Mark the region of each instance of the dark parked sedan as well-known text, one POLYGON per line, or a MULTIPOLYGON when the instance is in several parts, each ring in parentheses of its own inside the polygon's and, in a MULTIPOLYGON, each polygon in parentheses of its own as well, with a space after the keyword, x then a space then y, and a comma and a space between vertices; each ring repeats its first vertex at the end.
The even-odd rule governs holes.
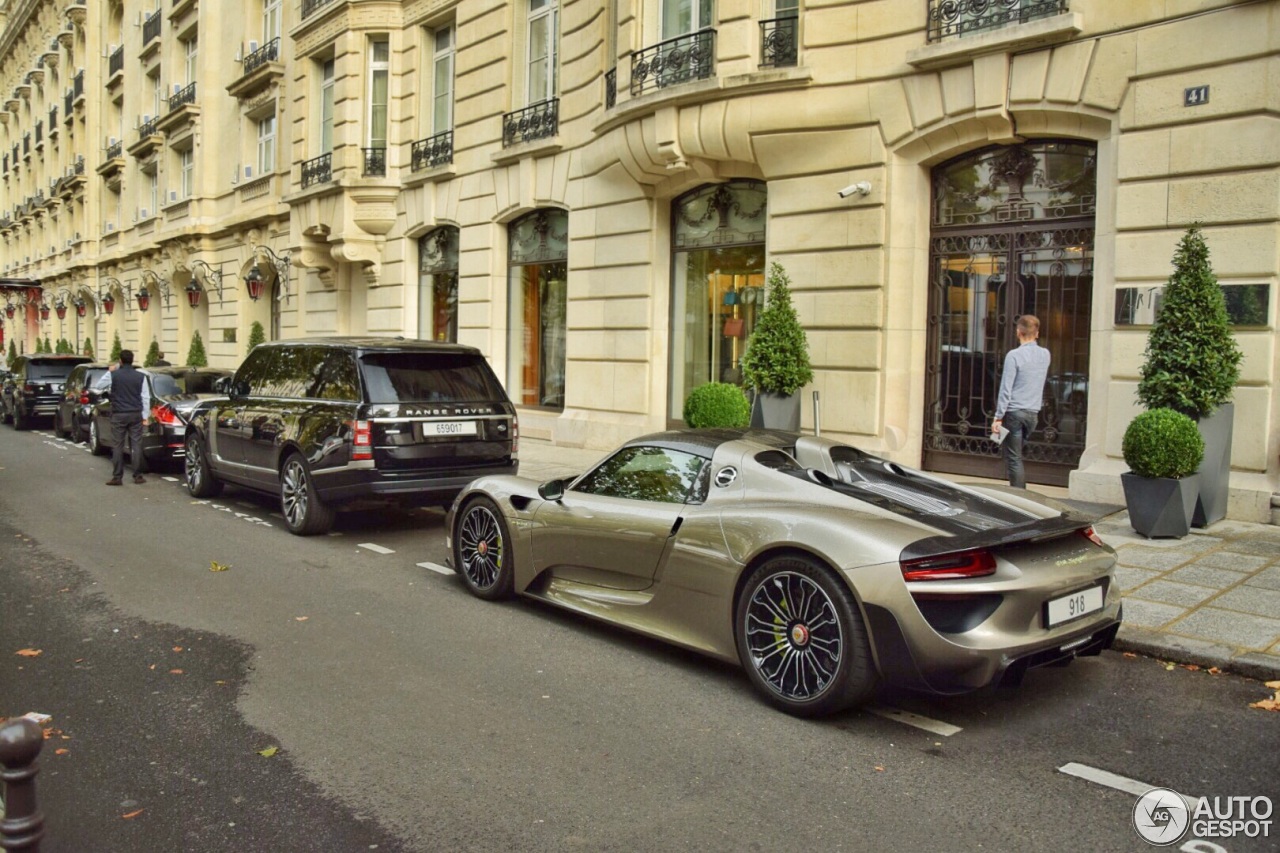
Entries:
POLYGON ((89 357, 63 354, 32 354, 18 357, 14 364, 12 375, 5 380, 0 395, 3 419, 19 430, 28 429, 35 418, 54 416, 62 396, 64 383, 75 366, 90 361, 89 357))
POLYGON ((63 389, 63 395, 54 415, 54 430, 57 435, 79 442, 88 440, 93 410, 99 400, 99 393, 93 389, 94 384, 109 369, 106 363, 89 362, 76 366, 68 377, 63 389))
MULTIPOLYGON (((167 461, 185 455, 185 438, 188 415, 200 400, 220 395, 223 382, 232 375, 232 371, 218 368, 195 368, 182 366, 144 368, 151 396, 150 424, 144 432, 142 451, 148 462, 167 461)), ((112 411, 109 393, 96 405, 89 426, 89 445, 94 454, 107 454, 113 446, 110 420, 112 411)))

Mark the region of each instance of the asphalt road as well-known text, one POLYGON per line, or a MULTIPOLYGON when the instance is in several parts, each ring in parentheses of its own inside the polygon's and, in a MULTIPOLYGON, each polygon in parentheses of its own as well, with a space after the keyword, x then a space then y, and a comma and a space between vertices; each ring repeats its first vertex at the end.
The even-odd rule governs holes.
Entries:
MULTIPOLYGON (((174 479, 107 489, 108 463, 42 430, 21 433, 0 427, 0 716, 39 710, 54 717, 38 776, 48 851, 444 850, 1148 850, 1132 827, 1135 795, 1059 771, 1071 762, 1191 796, 1280 796, 1280 715, 1247 707, 1272 692, 1249 680, 1188 670, 1115 653, 1029 674, 1021 688, 940 699, 883 690, 876 701, 890 711, 800 722, 757 701, 739 670, 530 602, 491 604, 469 597, 458 580, 418 564, 444 562, 442 514, 436 511, 347 513, 332 536, 304 539, 286 533, 271 501, 229 488, 218 501, 194 501, 174 479)), ((1275 850, 1280 813, 1266 839, 1217 840, 1223 850, 1275 850)))

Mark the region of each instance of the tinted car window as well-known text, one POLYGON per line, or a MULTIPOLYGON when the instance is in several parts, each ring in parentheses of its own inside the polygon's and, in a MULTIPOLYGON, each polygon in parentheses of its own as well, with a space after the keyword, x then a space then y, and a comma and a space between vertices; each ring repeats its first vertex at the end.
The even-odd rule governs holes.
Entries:
POLYGON ((321 347, 309 347, 292 346, 275 348, 274 357, 268 370, 262 393, 268 396, 299 399, 311 397, 313 390, 319 382, 329 350, 321 347))
POLYGON ((375 403, 420 402, 459 403, 492 401, 506 399, 503 390, 482 356, 471 354, 429 353, 378 353, 363 354, 360 361, 369 401, 375 403))
POLYGON ((75 362, 32 362, 28 364, 26 374, 28 379, 33 380, 65 378, 75 366, 75 362))
POLYGON ((152 376, 152 393, 158 396, 171 396, 183 393, 181 388, 175 377, 165 374, 156 374, 152 376))
POLYGON ((354 401, 359 401, 359 383, 356 365, 353 354, 346 350, 333 350, 329 354, 321 372, 320 377, 310 390, 308 396, 316 399, 354 401))
POLYGON ((257 395, 265 393, 268 372, 271 359, 274 354, 274 349, 255 348, 248 356, 237 372, 236 377, 237 381, 247 384, 249 394, 257 395))
POLYGON ((702 457, 666 448, 639 446, 622 449, 572 486, 574 491, 607 496, 668 503, 684 503, 696 484, 705 461, 702 457))
POLYGON ((213 393, 217 390, 214 386, 217 381, 223 378, 223 374, 211 373, 189 374, 178 378, 178 386, 187 394, 207 393, 213 393))

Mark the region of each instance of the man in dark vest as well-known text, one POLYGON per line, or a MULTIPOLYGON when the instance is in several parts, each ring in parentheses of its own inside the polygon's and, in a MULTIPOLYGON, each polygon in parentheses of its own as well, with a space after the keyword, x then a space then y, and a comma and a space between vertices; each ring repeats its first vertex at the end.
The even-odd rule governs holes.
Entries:
POLYGON ((144 429, 149 424, 150 402, 150 390, 144 374, 133 366, 134 354, 130 349, 121 350, 119 364, 110 366, 106 381, 98 384, 109 389, 112 409, 111 419, 113 475, 105 484, 113 487, 121 485, 124 472, 124 450, 126 438, 132 443, 133 482, 140 484, 147 482, 141 473, 144 459, 141 447, 144 429))

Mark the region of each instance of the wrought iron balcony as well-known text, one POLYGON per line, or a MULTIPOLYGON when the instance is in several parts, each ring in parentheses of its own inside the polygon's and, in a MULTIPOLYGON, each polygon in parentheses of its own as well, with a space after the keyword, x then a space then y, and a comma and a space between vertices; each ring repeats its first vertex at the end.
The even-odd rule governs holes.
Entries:
POLYGON ((451 163, 453 159, 453 134, 451 130, 439 133, 425 139, 416 141, 411 145, 411 170, 415 172, 451 163))
POLYGON ((715 29, 705 29, 694 33, 669 39, 633 54, 630 92, 632 96, 688 81, 708 78, 714 74, 715 43, 715 29))
POLYGON ((73 79, 73 88, 74 98, 78 99, 84 95, 84 70, 77 72, 73 79))
POLYGON ((139 139, 144 140, 158 134, 158 118, 152 117, 139 124, 139 139))
POLYGON ((280 38, 276 37, 257 50, 245 57, 243 64, 243 74, 247 75, 269 62, 277 61, 279 57, 280 38))
POLYGON ((931 43, 998 29, 1008 26, 1067 12, 1069 0, 928 0, 927 40, 931 43))
POLYGON ((761 43, 761 53, 760 68, 795 66, 797 62, 798 26, 798 18, 794 16, 760 21, 761 43))
POLYGON ((37 121, 34 128, 35 146, 40 146, 43 141, 43 122, 37 121))
POLYGON ((616 66, 605 73, 605 104, 606 108, 611 108, 616 105, 617 91, 617 70, 616 66))
POLYGON ((77 159, 73 167, 73 173, 76 175, 81 175, 85 174, 85 159, 81 154, 77 159))
POLYGON ((49 112, 49 123, 51 136, 54 132, 57 124, 57 104, 51 106, 49 112))
POLYGON ((196 94, 196 83, 192 82, 185 87, 174 94, 168 101, 169 111, 173 112, 184 106, 195 103, 196 94))
POLYGON ((161 10, 157 9, 143 21, 143 44, 145 48, 151 41, 160 37, 162 28, 162 15, 161 10))
POLYGON ((558 132, 558 97, 528 106, 524 109, 504 114, 503 131, 503 146, 508 147, 514 144, 555 136, 558 132))
POLYGON ((111 144, 106 149, 106 160, 111 160, 123 158, 123 144, 120 140, 111 144))
POLYGON ((334 0, 302 0, 301 16, 304 20, 319 9, 333 1, 334 0))
POLYGON ((386 175, 386 147, 381 147, 362 148, 363 158, 363 176, 381 177, 386 175))
POLYGON ((122 73, 124 68, 124 48, 121 46, 112 52, 109 58, 109 77, 113 76, 118 73, 122 73))
POLYGON ((68 89, 64 97, 64 115, 70 117, 73 111, 73 107, 74 97, 73 90, 68 89))
POLYGON ((315 184, 332 181, 332 153, 326 153, 303 163, 301 167, 301 187, 305 189, 315 184))

